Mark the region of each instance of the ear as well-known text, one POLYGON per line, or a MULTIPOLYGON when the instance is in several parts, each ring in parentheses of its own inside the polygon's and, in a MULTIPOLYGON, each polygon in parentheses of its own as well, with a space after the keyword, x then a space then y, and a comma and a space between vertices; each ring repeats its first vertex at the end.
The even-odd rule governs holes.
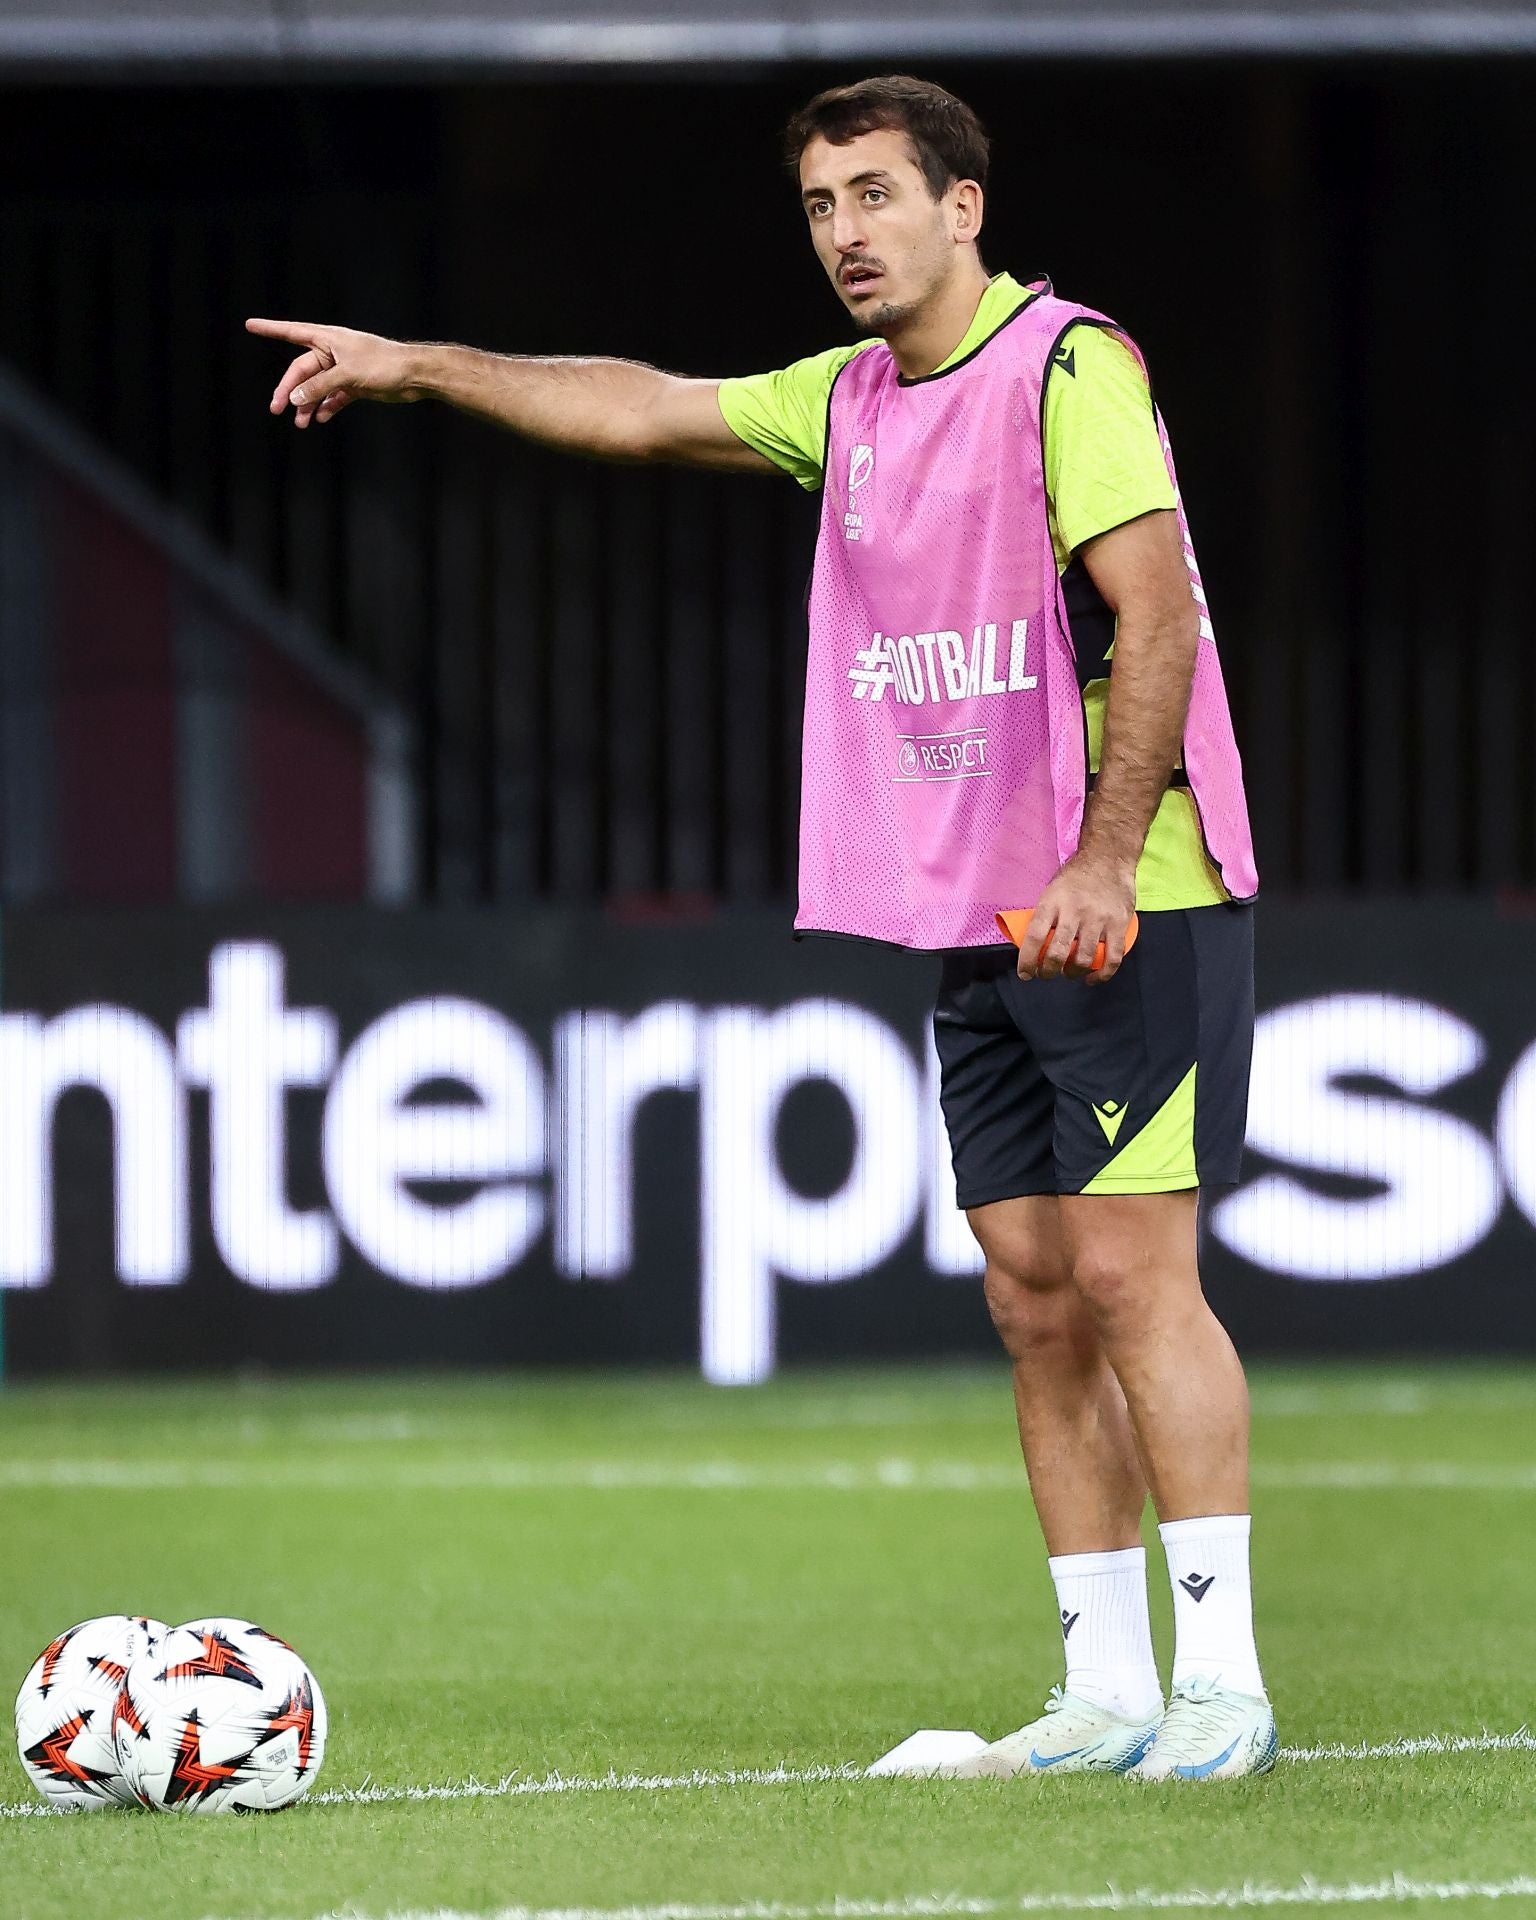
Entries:
POLYGON ((981 232, 984 213, 984 194, 979 184, 971 179, 955 183, 950 192, 952 237, 957 244, 975 244, 981 232))

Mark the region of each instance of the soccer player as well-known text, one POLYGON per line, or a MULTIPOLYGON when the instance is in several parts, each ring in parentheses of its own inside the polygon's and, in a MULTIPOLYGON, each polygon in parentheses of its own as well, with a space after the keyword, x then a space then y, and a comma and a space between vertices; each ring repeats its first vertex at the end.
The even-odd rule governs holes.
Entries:
POLYGON ((1013 1367, 1018 1426, 1056 1590, 1067 1672, 1040 1717, 990 1746, 966 1772, 1117 1770, 1142 1778, 1220 1779, 1270 1768, 1276 1731, 1255 1651, 1250 1597, 1246 1387, 1238 1357, 1200 1290, 1195 1233, 1200 1188, 1236 1181, 1244 1131, 1253 1015, 1251 901, 1257 887, 1242 781, 1211 628, 1168 450, 1138 350, 1105 316, 981 263, 988 142, 971 109, 936 85, 892 75, 823 92, 790 122, 788 140, 812 247, 863 340, 754 378, 688 380, 624 360, 531 358, 386 339, 334 326, 251 319, 249 329, 299 347, 270 401, 303 427, 332 420, 352 401, 440 399, 539 442, 595 457, 786 473, 824 496, 810 604, 798 928, 893 942, 944 956, 934 1025, 959 1198, 986 1256, 985 1294, 1013 1367), (1174 1594, 1176 1647, 1166 1708, 1151 1645, 1141 1518, 1151 1492, 1174 1594), (994 912, 1036 910, 1018 953, 1001 943, 994 912))

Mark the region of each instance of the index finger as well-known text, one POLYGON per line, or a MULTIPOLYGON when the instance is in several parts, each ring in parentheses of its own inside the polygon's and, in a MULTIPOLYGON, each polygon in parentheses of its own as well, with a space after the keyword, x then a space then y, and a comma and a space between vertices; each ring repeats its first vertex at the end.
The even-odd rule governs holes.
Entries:
POLYGON ((1040 955, 1049 943, 1050 934, 1054 929, 1054 918, 1042 939, 1040 929, 1046 924, 1037 907, 1024 916, 1024 922, 1016 934, 1010 931, 1018 952, 1016 971, 1019 978, 1025 980, 1033 979, 1040 955))
POLYGON ((319 324, 257 317, 248 317, 244 324, 247 331, 265 337, 283 340, 302 345, 312 345, 316 336, 322 329, 319 324))

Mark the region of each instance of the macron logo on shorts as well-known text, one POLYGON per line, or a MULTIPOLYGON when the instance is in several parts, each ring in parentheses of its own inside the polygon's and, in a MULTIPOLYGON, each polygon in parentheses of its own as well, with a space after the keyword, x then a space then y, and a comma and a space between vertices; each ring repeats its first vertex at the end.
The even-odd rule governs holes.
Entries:
POLYGON ((1110 1099, 1101 1104, 1094 1103, 1093 1109, 1109 1146, 1114 1146, 1126 1112, 1125 1104, 1110 1099))

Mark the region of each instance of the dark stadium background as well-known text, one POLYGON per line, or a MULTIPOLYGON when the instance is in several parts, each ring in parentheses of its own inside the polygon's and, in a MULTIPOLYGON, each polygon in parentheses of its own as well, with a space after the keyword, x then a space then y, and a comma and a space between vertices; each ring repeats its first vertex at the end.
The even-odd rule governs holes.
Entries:
MULTIPOLYGON (((303 436, 264 411, 282 355, 240 331, 246 313, 298 316, 526 352, 615 353, 709 375, 773 367, 844 337, 777 159, 778 126, 814 88, 868 69, 911 64, 972 100, 996 141, 985 257, 1114 313, 1144 344, 1177 448, 1248 771, 1266 905, 1260 999, 1267 1008, 1346 991, 1420 1001, 1470 1025, 1487 1045, 1457 1085, 1408 1087, 1497 1148, 1507 1193, 1495 1225, 1452 1255, 1361 1284, 1264 1272, 1211 1239, 1211 1285, 1250 1349, 1383 1350, 1533 1343, 1521 1133, 1504 1088, 1532 1034, 1528 913, 1536 896, 1536 678, 1526 577, 1535 493, 1531 63, 1521 49, 1346 52, 1181 58, 971 57, 533 68, 287 61, 281 68, 16 53, 0 13, 0 863, 5 1013, 126 1005, 171 1033, 221 940, 286 941, 297 995, 336 1010, 348 1039, 383 1007, 431 993, 474 993, 545 1042, 560 1008, 863 997, 918 1052, 929 967, 806 952, 789 944, 805 581, 816 513, 791 482, 585 468, 431 408, 360 409, 303 436)), ((199 1229, 190 1280, 216 1311, 180 1315, 112 1277, 112 1131, 98 1095, 72 1089, 57 1103, 54 1266, 2 1293, 10 1369, 425 1358, 690 1360, 696 1352, 695 1121, 683 1095, 641 1184, 635 1274, 595 1293, 555 1274, 542 1242, 525 1269, 450 1299, 409 1292, 353 1256, 333 1289, 272 1300, 229 1278, 199 1229)), ((989 1340, 971 1281, 933 1277, 913 1237, 847 1288, 780 1291, 784 1357, 970 1349, 989 1340)), ((814 1089, 779 1127, 804 1192, 835 1188, 851 1156, 846 1113, 814 1089)), ((1324 1164, 1302 1180, 1321 1199, 1367 1199, 1381 1184, 1324 1164)), ((1357 1062, 1338 1084, 1401 1102, 1405 1081, 1357 1062)))

